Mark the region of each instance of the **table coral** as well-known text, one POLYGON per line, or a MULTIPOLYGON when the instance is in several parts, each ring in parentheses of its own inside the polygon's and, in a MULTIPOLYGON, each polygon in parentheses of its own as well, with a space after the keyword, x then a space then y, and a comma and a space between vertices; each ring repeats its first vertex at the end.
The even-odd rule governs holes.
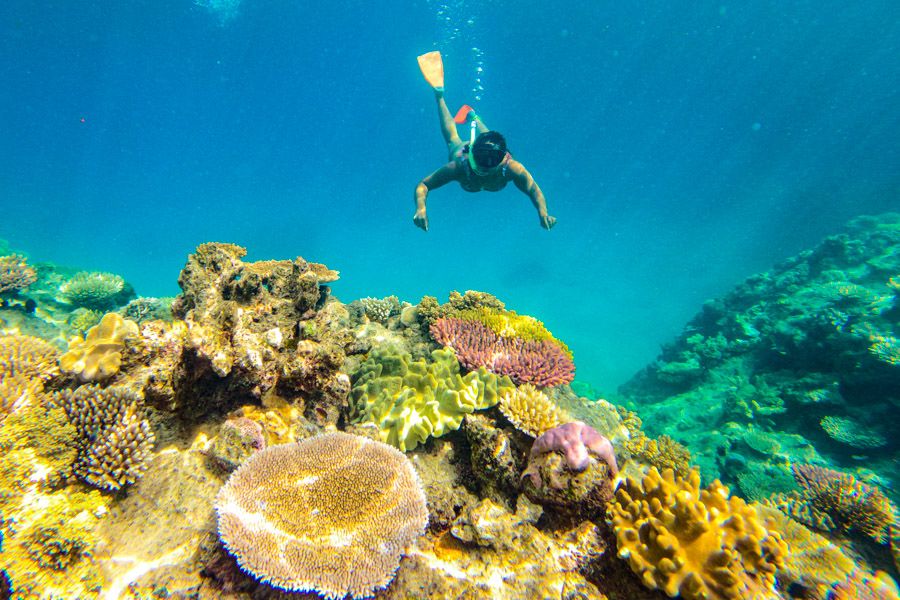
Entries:
POLYGON ((417 474, 404 454, 387 444, 336 431, 292 444, 272 446, 255 454, 232 474, 217 496, 216 506, 220 538, 245 571, 277 588, 295 591, 315 591, 327 598, 363 598, 390 584, 403 553, 424 531, 427 520, 426 502, 417 474))
POLYGON ((694 469, 686 479, 676 478, 672 470, 660 472, 652 467, 640 483, 628 477, 608 507, 616 537, 619 557, 624 558, 647 587, 661 590, 672 597, 680 594, 685 600, 742 599, 769 599, 774 597, 775 573, 788 549, 779 534, 764 528, 755 510, 738 497, 729 497, 729 491, 717 481, 701 491, 699 472, 694 469))
POLYGON ((16 296, 19 292, 27 290, 29 286, 37 280, 37 275, 34 269, 28 265, 26 259, 23 257, 13 254, 14 255, 0 256, 0 297, 16 296))
POLYGON ((69 342, 68 350, 59 359, 60 369, 64 372, 75 375, 83 382, 99 381, 109 378, 117 373, 121 365, 122 355, 128 338, 138 336, 140 332, 136 324, 132 321, 124 319, 116 313, 107 313, 95 327, 90 328, 85 338, 76 335, 69 342))
POLYGON ((97 310, 109 310, 126 303, 135 294, 131 288, 121 276, 112 273, 96 272, 78 272, 59 287, 59 299, 75 306, 97 310))
POLYGON ((56 393, 53 398, 53 404, 64 409, 69 420, 76 427, 79 442, 78 455, 74 468, 75 474, 93 486, 110 490, 117 490, 136 481, 145 470, 153 448, 154 436, 148 421, 144 418, 141 397, 124 387, 101 388, 94 385, 84 385, 74 391, 68 390, 56 393))
POLYGON ((530 384, 524 384, 502 395, 499 404, 500 410, 518 430, 536 438, 546 431, 558 426, 567 419, 565 413, 561 410, 542 392, 530 384))
POLYGON ((381 430, 382 440, 404 451, 411 450, 432 436, 437 437, 459 428, 465 415, 495 405, 504 391, 513 387, 509 379, 489 373, 483 368, 461 375, 459 365, 451 350, 437 350, 432 353, 430 362, 423 359, 412 361, 412 356, 387 349, 375 349, 354 375, 354 383, 351 393, 353 418, 356 422, 373 421, 381 430))
POLYGON ((498 335, 481 322, 454 318, 440 318, 431 325, 430 330, 432 337, 443 346, 452 348, 461 364, 467 369, 472 370, 482 367, 500 375, 508 375, 516 384, 529 383, 539 387, 547 387, 568 383, 573 380, 575 367, 571 357, 557 345, 547 340, 527 341, 518 337, 504 337, 498 335))

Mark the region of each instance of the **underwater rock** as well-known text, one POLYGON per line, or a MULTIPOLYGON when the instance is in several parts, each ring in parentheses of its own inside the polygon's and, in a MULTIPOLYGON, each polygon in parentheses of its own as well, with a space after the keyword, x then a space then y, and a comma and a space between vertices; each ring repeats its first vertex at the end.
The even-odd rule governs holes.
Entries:
POLYGON ((480 496, 489 498, 498 503, 512 506, 515 498, 520 493, 519 468, 516 456, 525 454, 521 450, 517 452, 508 434, 495 426, 491 420, 480 414, 465 415, 464 428, 470 451, 471 473, 478 485, 480 496))
POLYGON ((266 443, 262 427, 258 422, 246 417, 234 417, 226 420, 220 428, 218 433, 207 453, 210 458, 217 467, 228 473, 236 469, 255 452, 266 447, 266 443))
MULTIPOLYGON (((591 427, 580 421, 574 421, 549 430, 537 438, 532 446, 529 456, 529 465, 536 458, 542 455, 557 452, 562 454, 565 460, 565 466, 570 470, 576 472, 582 471, 598 460, 604 462, 608 468, 610 477, 614 479, 618 474, 618 468, 613 447, 609 440, 591 427)), ((522 475, 530 477, 535 485, 539 487, 542 484, 538 473, 529 469, 522 475)))
POLYGON ((478 498, 469 491, 462 480, 469 472, 460 473, 455 465, 462 460, 453 443, 437 438, 427 449, 419 450, 408 455, 419 476, 426 497, 429 517, 428 529, 435 531, 444 531, 449 529, 462 507, 478 503, 478 498))

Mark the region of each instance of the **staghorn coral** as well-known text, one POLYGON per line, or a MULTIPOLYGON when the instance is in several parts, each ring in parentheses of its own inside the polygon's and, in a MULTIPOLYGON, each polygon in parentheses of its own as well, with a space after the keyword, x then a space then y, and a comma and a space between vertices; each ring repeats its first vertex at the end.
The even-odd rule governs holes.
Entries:
POLYGON ((775 506, 784 510, 792 517, 810 526, 826 530, 835 529, 844 534, 860 534, 880 544, 888 541, 891 526, 896 522, 896 511, 889 499, 877 488, 860 482, 850 474, 808 464, 793 464, 792 471, 801 491, 775 497, 774 502, 775 506))
POLYGON ((139 336, 140 332, 135 322, 124 319, 116 313, 107 313, 95 327, 91 327, 84 339, 77 335, 69 341, 68 351, 59 358, 60 369, 64 372, 75 375, 83 382, 99 381, 107 379, 117 373, 121 364, 122 352, 125 348, 127 338, 139 336))
POLYGON ((508 375, 516 384, 529 383, 539 387, 548 387, 572 382, 575 366, 571 359, 558 345, 546 340, 536 341, 526 341, 521 338, 499 336, 481 322, 454 318, 440 318, 429 327, 432 337, 443 346, 452 348, 461 364, 467 369, 472 370, 483 367, 499 375, 508 375))
POLYGON ((567 416, 545 394, 529 384, 525 384, 509 391, 501 396, 499 406, 501 411, 517 429, 532 437, 537 437, 546 431, 555 427, 567 420, 567 416))
POLYGON ((399 299, 395 296, 389 296, 382 299, 368 297, 360 299, 359 302, 367 318, 374 322, 385 323, 394 314, 399 313, 400 309, 399 299))
POLYGON ((774 590, 776 569, 782 566, 787 547, 779 534, 765 529, 755 510, 738 497, 729 497, 729 491, 717 481, 701 491, 699 471, 693 470, 686 479, 676 478, 673 470, 659 471, 652 467, 640 483, 628 477, 607 507, 617 539, 618 556, 625 559, 647 587, 661 590, 671 597, 679 595, 686 600, 741 599, 769 599, 776 596, 774 590))
POLYGON ((436 350, 431 353, 431 363, 422 359, 413 361, 410 355, 376 348, 355 374, 351 392, 353 421, 357 422, 372 421, 378 426, 382 440, 404 451, 410 450, 431 437, 438 437, 459 428, 465 415, 495 405, 503 392, 514 387, 509 379, 489 373, 482 368, 461 376, 459 365, 450 350, 436 350))
POLYGON ((122 277, 116 274, 101 272, 78 272, 59 287, 59 298, 67 303, 75 306, 97 310, 108 310, 125 303, 133 294, 133 290, 127 285, 122 277))
POLYGON ((405 455, 384 443, 336 431, 296 443, 274 446, 258 452, 233 473, 216 497, 219 537, 244 570, 276 588, 295 591, 314 591, 328 598, 368 598, 375 590, 386 587, 392 580, 403 552, 423 533, 427 520, 426 502, 418 476, 405 455))
POLYGON ((13 254, 12 255, 0 256, 0 297, 8 297, 17 295, 20 291, 26 291, 30 285, 34 283, 37 279, 37 275, 34 269, 28 265, 25 257, 13 254))
POLYGON ((144 418, 141 397, 124 387, 101 388, 95 385, 84 385, 73 391, 67 390, 54 394, 52 404, 63 409, 78 433, 78 455, 73 468, 75 474, 93 486, 114 491, 137 481, 145 470, 152 451, 155 438, 148 421, 144 418))
POLYGON ((856 448, 865 449, 878 448, 886 445, 887 441, 883 434, 871 428, 865 427, 859 423, 848 418, 833 416, 825 416, 820 421, 821 427, 832 439, 856 448))

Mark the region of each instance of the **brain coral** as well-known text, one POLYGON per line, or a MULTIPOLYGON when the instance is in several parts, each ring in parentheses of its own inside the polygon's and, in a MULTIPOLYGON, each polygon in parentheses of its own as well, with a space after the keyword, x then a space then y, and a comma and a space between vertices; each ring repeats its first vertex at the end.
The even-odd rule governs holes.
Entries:
POLYGON ((536 438, 546 431, 552 429, 568 419, 564 413, 545 394, 529 384, 525 384, 502 395, 500 401, 500 410, 518 430, 536 438))
POLYGON ((76 428, 78 435, 78 455, 74 469, 75 473, 91 485, 111 490, 117 490, 136 481, 141 477, 150 458, 155 437, 148 422, 144 417, 141 397, 124 387, 101 388, 95 385, 84 385, 74 391, 68 390, 54 394, 53 404, 63 408, 69 420, 76 428))
POLYGON ((33 268, 27 265, 25 258, 17 255, 8 255, 6 256, 0 256, 0 296, 14 296, 19 292, 25 290, 33 283, 37 280, 37 275, 33 268))
POLYGON ((680 594, 685 600, 740 599, 769 599, 774 597, 775 572, 782 564, 787 548, 779 534, 765 530, 755 510, 738 497, 729 497, 729 491, 717 481, 701 491, 699 471, 693 470, 686 479, 677 478, 670 468, 661 473, 652 467, 639 484, 629 477, 608 506, 617 540, 618 555, 626 560, 648 588, 661 590, 672 597, 680 594))
POLYGON ((426 500, 414 468, 402 453, 386 444, 341 432, 320 435, 295 444, 274 445, 253 455, 233 473, 216 497, 219 536, 243 569, 266 583, 285 590, 316 592, 328 598, 364 598, 390 583, 404 551, 423 533, 427 520, 426 500))
POLYGON ((494 375, 482 368, 461 376, 459 365, 451 350, 437 350, 432 353, 432 361, 419 360, 413 361, 410 355, 383 349, 375 349, 355 374, 351 394, 355 421, 373 421, 380 429, 382 440, 404 451, 410 450, 431 436, 438 437, 459 428, 465 415, 495 405, 504 391, 513 389, 509 378, 494 375))
POLYGON ((75 306, 99 310, 110 309, 125 302, 134 293, 121 276, 112 273, 96 272, 79 272, 59 287, 60 299, 75 306))
POLYGON ((83 340, 79 335, 70 339, 68 351, 59 358, 59 365, 62 371, 78 376, 81 381, 99 381, 110 377, 118 371, 121 364, 121 352, 125 347, 126 338, 139 335, 138 325, 132 321, 124 319, 116 313, 107 313, 98 324, 90 329, 83 340))

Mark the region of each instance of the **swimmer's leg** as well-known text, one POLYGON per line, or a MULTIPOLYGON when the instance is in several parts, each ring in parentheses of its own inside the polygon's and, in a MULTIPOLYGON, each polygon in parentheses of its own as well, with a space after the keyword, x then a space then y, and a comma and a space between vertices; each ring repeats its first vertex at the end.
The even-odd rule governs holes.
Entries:
POLYGON ((435 95, 437 103, 441 129, 442 134, 446 143, 451 151, 458 146, 462 144, 462 142, 457 131, 456 124, 451 114, 443 97, 443 91, 435 90, 435 95))

